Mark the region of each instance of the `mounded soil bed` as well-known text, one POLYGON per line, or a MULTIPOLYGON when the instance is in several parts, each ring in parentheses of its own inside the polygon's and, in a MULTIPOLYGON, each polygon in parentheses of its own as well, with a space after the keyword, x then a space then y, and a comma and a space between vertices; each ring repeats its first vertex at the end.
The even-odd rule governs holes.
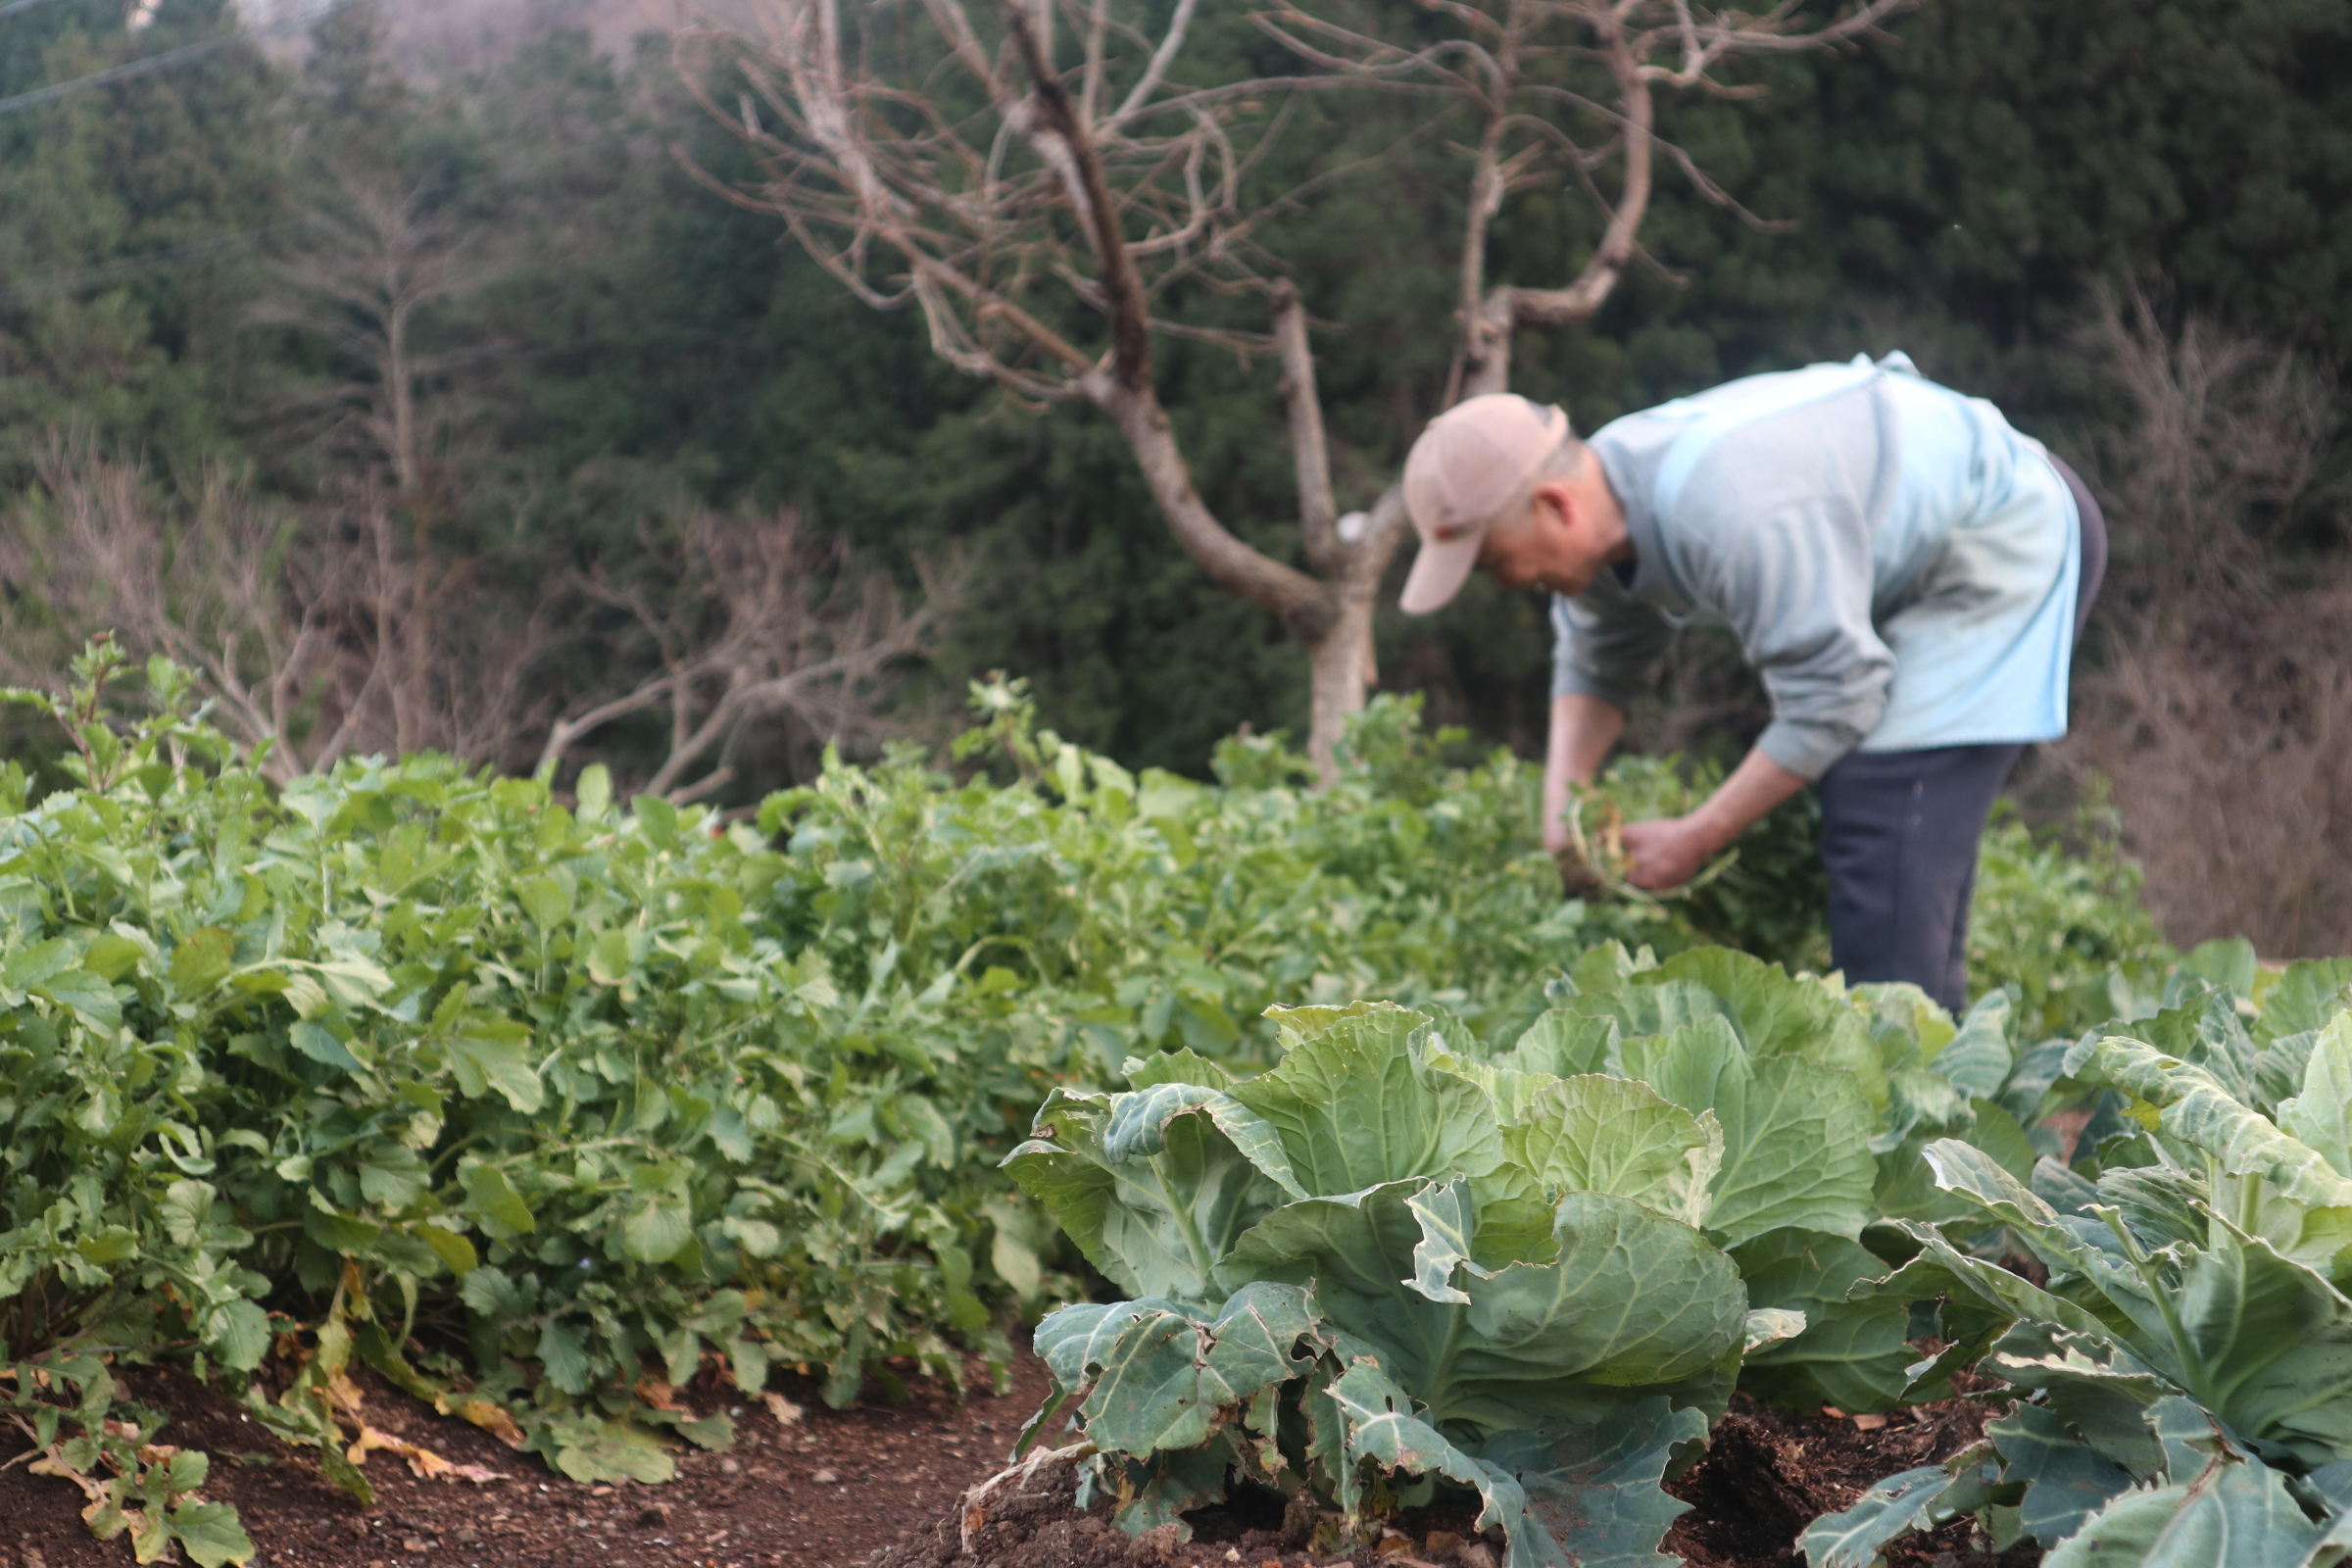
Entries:
MULTIPOLYGON (((781 1374, 770 1385, 804 1412, 782 1427, 760 1401, 732 1398, 738 1441, 725 1456, 680 1447, 677 1480, 662 1486, 591 1487, 568 1481, 464 1422, 440 1415, 363 1371, 355 1372, 370 1424, 463 1464, 481 1465, 510 1479, 481 1486, 416 1479, 394 1454, 374 1452, 364 1465, 378 1497, 368 1512, 320 1477, 314 1455, 269 1437, 220 1395, 172 1372, 125 1371, 129 1396, 173 1413, 158 1442, 206 1449, 214 1463, 204 1495, 235 1504, 265 1568, 850 1568, 931 1518, 1000 1468, 1022 1424, 1044 1399, 1049 1381, 1042 1363, 1023 1353, 1009 1395, 990 1396, 984 1368, 971 1367, 971 1395, 960 1408, 940 1384, 910 1378, 910 1402, 827 1410, 811 1381, 781 1374)), ((26 1474, 19 1435, 0 1424, 0 1568, 130 1568, 127 1541, 94 1542, 78 1518, 82 1498, 68 1482, 26 1474)), ((706 1412, 715 1399, 697 1387, 685 1400, 706 1412)))
MULTIPOLYGON (((739 1439, 731 1454, 679 1453, 679 1480, 662 1487, 591 1487, 566 1481, 467 1424, 438 1415, 365 1375, 358 1380, 374 1427, 508 1478, 482 1485, 417 1479, 389 1452, 368 1460, 378 1502, 367 1513, 322 1480, 312 1457, 267 1437, 222 1396, 172 1372, 130 1371, 131 1396, 174 1412, 159 1441, 207 1449, 215 1465, 205 1495, 235 1504, 268 1568, 484 1568, 530 1565, 848 1568, 873 1558, 874 1568, 1323 1568, 1270 1498, 1192 1514, 1194 1540, 1179 1544, 1169 1530, 1132 1539, 1108 1524, 1106 1506, 1075 1510, 1068 1463, 1044 1456, 1015 1474, 1000 1473, 1013 1439, 1047 1388, 1043 1365, 1024 1353, 1007 1396, 976 1393, 959 1408, 941 1386, 918 1382, 908 1403, 825 1410, 808 1382, 783 1377, 778 1389, 803 1414, 783 1425, 758 1400, 733 1406, 739 1439)), ((1885 1418, 1791 1417, 1740 1398, 1716 1430, 1707 1457, 1669 1488, 1691 1505, 1664 1544, 1698 1568, 1798 1568, 1794 1536, 1813 1516, 1846 1506, 1873 1480, 1943 1458, 1975 1439, 1994 1411, 1963 1401, 1925 1406, 1885 1418)), ((67 1482, 27 1474, 15 1434, 0 1431, 0 1568, 112 1568, 131 1562, 127 1541, 94 1542, 78 1520, 79 1496, 67 1482)), ((1414 1515, 1355 1561, 1363 1568, 1494 1568, 1499 1544, 1478 1540, 1465 1517, 1414 1515)), ((1897 1549, 1902 1568, 2025 1568, 2040 1557, 2029 1544, 1997 1558, 1972 1548, 1965 1520, 1897 1549)))

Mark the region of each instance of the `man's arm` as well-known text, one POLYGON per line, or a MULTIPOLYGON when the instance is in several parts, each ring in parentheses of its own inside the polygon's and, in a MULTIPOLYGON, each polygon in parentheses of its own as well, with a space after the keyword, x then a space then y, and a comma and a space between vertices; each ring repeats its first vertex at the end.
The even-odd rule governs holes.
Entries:
POLYGON ((1760 750, 1753 750, 1706 802, 1685 816, 1626 824, 1621 838, 1631 864, 1629 879, 1637 888, 1663 892, 1688 882, 1711 858, 1732 845, 1748 826, 1801 789, 1807 780, 1778 763, 1760 750))
POLYGON ((1589 783, 1623 731, 1627 717, 1625 710, 1604 699, 1582 693, 1566 693, 1553 697, 1543 790, 1543 845, 1555 858, 1569 846, 1569 836, 1565 821, 1571 783, 1589 783))

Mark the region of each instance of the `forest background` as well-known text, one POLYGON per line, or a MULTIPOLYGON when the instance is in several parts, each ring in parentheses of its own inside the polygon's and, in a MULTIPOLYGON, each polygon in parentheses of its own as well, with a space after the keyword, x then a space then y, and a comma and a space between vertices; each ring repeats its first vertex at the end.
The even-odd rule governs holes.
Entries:
MULTIPOLYGON (((1169 538, 1115 429, 1083 407, 1031 411, 934 360, 917 317, 858 307, 764 217, 713 191, 759 178, 741 141, 684 91, 665 39, 555 4, 514 7, 499 26, 430 27, 393 2, 257 13, 257 38, 220 0, 23 0, 0 10, 0 675, 54 682, 83 635, 114 626, 140 652, 220 650, 288 768, 350 753, 434 747, 510 769, 603 760, 633 781, 742 804, 811 770, 823 742, 939 741, 970 676, 1001 667, 1032 679, 1046 724, 1124 762, 1199 774, 1233 728, 1302 730, 1307 663, 1271 616, 1210 583, 1169 538), (45 101, 39 89, 179 50, 173 64, 45 101)), ((1850 49, 1747 67, 1756 97, 1666 103, 1659 123, 1758 223, 1665 175, 1634 269, 1598 317, 1522 342, 1515 388, 1565 404, 1580 428, 1736 374, 1901 348, 1945 383, 1987 397, 2081 468, 2107 505, 2117 561, 2079 671, 2076 733, 2019 781, 2030 809, 2059 816, 2101 775, 2174 940, 2245 932, 2269 955, 2352 951, 2352 455, 2337 373, 2352 338, 2352 4, 2342 0, 1936 0, 1850 49)), ((1368 506, 1442 395, 1450 362, 1460 155, 1439 128, 1327 191, 1282 239, 1320 339, 1341 506, 1368 506)), ((1426 693, 1429 716, 1528 755, 1541 749, 1549 648, 1540 605, 1478 584, 1441 617, 1377 626, 1383 687, 1426 693)), ((1201 491, 1240 534, 1270 549, 1295 512, 1275 365, 1215 344, 1170 341, 1159 364, 1201 491)), ((1763 712, 1732 651, 1694 635, 1677 647, 1638 743, 1721 759, 1743 747, 1763 712)), ((1574 190, 1512 204, 1492 235, 1494 275, 1548 278, 1592 246, 1604 215, 1574 190)), ((1253 48, 1243 8, 1210 8, 1199 24, 1209 48, 1253 48)))

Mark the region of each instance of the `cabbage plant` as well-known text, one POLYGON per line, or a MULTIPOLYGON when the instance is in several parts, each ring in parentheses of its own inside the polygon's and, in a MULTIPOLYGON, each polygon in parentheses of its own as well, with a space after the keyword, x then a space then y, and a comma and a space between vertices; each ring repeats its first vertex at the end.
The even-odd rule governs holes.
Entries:
POLYGON ((1928 1179, 1924 1148, 1940 1137, 1968 1139, 2021 1178, 2032 1170, 2035 1151, 2012 1115, 1994 1101, 2018 1062, 2009 1043, 2010 1000, 1996 991, 1957 1023, 1914 986, 1845 986, 1833 979, 1790 975, 1750 956, 1718 949, 1691 950, 1659 962, 1610 944, 1589 951, 1553 990, 1557 1004, 1504 1051, 1473 1068, 1505 1099, 1517 1073, 1603 1073, 1639 1080, 1681 1108, 1714 1118, 1726 1140, 1698 1223, 1740 1265, 1752 1305, 1803 1312, 1808 1329, 1748 1358, 1741 1385, 1755 1396, 1808 1413, 1825 1403, 1849 1411, 1887 1410, 1905 1401, 1911 1362, 1909 1302, 1886 1296, 1848 1297, 1888 1267, 1862 1240, 1882 1216, 1982 1223, 1928 1179))
POLYGON ((2332 1563, 2352 1537, 2352 1012, 2308 970, 2298 974, 2272 1028, 2248 1030, 2232 992, 2197 990, 2131 1034, 2092 1035, 2069 1051, 2066 1076, 2124 1096, 2130 1130, 2101 1144, 2090 1176, 2044 1158, 2025 1184, 1965 1144, 1939 1141, 1927 1151, 1936 1183, 2049 1270, 2040 1287, 1914 1224, 1919 1256, 1877 1289, 1899 1298, 1941 1293, 1975 1315, 1983 1332, 1941 1359, 1973 1359, 2026 1396, 1987 1432, 1987 1446, 1946 1466, 1891 1478, 1846 1513, 1817 1522, 1806 1542, 1815 1567, 1867 1562, 1886 1539, 1963 1512, 1982 1512, 1998 1542, 2033 1534, 2055 1564, 2332 1563))
POLYGON ((1029 1438, 1073 1399, 1094 1451, 1088 1484, 1116 1495, 1120 1524, 1141 1532, 1221 1496, 1237 1478, 1314 1504, 1325 1549, 1361 1543, 1380 1516, 1426 1499, 1441 1483, 1477 1494, 1480 1527, 1502 1526, 1510 1567, 1646 1562, 1682 1505, 1659 1487, 1680 1446, 1696 1446, 1729 1398, 1743 1348, 1801 1329, 1797 1314, 1749 1311, 1737 1265, 1701 1229, 1727 1151, 1725 1123, 1624 1077, 1448 1068, 1441 1031, 1426 1017, 1383 1003, 1277 1011, 1289 1052, 1271 1072, 1241 1080, 1185 1052, 1132 1064, 1126 1093, 1056 1092, 1006 1166, 1130 1300, 1061 1308, 1036 1334, 1055 1386, 1029 1438))

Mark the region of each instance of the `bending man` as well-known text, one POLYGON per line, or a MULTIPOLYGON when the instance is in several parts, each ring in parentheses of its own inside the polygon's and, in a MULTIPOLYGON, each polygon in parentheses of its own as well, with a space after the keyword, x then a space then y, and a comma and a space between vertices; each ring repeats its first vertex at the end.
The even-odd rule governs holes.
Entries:
POLYGON ((1616 420, 1580 442, 1562 413, 1506 393, 1470 399, 1430 423, 1406 461, 1405 497, 1422 544, 1400 603, 1409 613, 1436 611, 1481 566, 1502 587, 1549 589, 1557 643, 1544 800, 1546 848, 1562 851, 1570 781, 1589 781, 1623 729, 1628 706, 1678 624, 1727 624, 1763 679, 1774 716, 1751 752, 1712 797, 1688 816, 1628 825, 1623 836, 1636 885, 1658 891, 1680 886, 1764 813, 1811 781, 1820 786, 1833 958, 1850 982, 1911 980, 1955 1012, 1967 1003, 1965 937, 1979 841, 1993 799, 2026 745, 2064 734, 2072 648, 2104 569, 2106 539, 2097 505, 2068 468, 1985 403, 1931 383, 1901 354, 1746 378, 1616 420))

